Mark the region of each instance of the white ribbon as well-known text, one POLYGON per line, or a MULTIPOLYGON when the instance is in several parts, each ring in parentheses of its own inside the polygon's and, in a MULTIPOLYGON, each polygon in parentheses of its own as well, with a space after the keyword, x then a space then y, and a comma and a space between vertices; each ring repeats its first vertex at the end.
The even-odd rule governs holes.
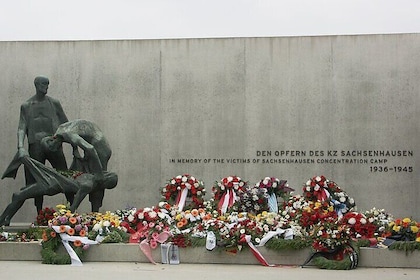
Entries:
MULTIPOLYGON (((71 259, 71 266, 83 266, 83 265, 80 259, 69 243, 69 241, 72 242, 79 240, 84 244, 98 244, 98 242, 96 241, 91 240, 86 237, 76 236, 71 236, 66 233, 61 233, 60 230, 60 226, 52 226, 52 227, 55 231, 55 232, 59 233, 62 240, 62 242, 65 248, 71 259)), ((66 230, 70 228, 70 226, 66 225, 66 230)))
POLYGON ((185 206, 186 199, 188 194, 188 189, 186 186, 182 191, 181 193, 180 200, 178 204, 178 210, 181 211, 182 211, 184 206, 185 206))
POLYGON ((293 239, 293 229, 289 228, 287 229, 283 229, 279 228, 275 230, 277 231, 270 231, 263 237, 258 245, 255 246, 259 247, 264 246, 269 240, 275 236, 280 235, 284 233, 284 240, 293 239))
POLYGON ((278 205, 277 198, 275 193, 273 193, 269 196, 268 201, 269 211, 271 212, 278 213, 278 205))

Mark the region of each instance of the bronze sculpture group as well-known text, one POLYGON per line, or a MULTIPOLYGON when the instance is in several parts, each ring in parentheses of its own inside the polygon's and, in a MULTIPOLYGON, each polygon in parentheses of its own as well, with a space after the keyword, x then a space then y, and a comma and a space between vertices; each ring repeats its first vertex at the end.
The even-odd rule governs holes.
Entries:
POLYGON ((3 174, 2 179, 8 177, 15 178, 18 169, 23 163, 25 170, 25 186, 17 192, 13 194, 12 201, 6 208, 0 217, 0 226, 9 225, 12 218, 28 198, 34 198, 37 212, 42 209, 44 195, 52 196, 60 193, 64 193, 73 213, 88 194, 92 212, 98 212, 102 204, 105 189, 112 189, 117 185, 118 177, 115 173, 107 171, 107 165, 112 153, 108 142, 102 132, 97 125, 89 121, 80 119, 69 121, 66 116, 59 101, 46 95, 48 90, 49 81, 47 77, 39 76, 34 79, 36 94, 21 105, 17 137, 18 135, 17 153, 3 174), (63 142, 70 144, 73 148, 73 159, 70 170, 78 171, 77 176, 66 176, 61 172, 68 169, 62 146, 63 142), (24 147, 24 140, 26 136, 28 143, 28 152, 24 147), (45 165, 47 159, 53 168, 45 165), (79 149, 83 150, 83 157, 80 153, 79 149))

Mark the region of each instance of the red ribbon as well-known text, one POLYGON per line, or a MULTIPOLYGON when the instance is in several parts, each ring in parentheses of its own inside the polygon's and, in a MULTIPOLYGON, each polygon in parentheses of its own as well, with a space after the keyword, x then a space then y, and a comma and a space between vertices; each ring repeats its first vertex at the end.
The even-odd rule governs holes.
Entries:
POLYGON ((244 235, 240 240, 240 242, 247 243, 253 254, 260 263, 264 266, 274 267, 279 265, 273 265, 268 263, 263 256, 253 244, 252 244, 250 235, 244 235))

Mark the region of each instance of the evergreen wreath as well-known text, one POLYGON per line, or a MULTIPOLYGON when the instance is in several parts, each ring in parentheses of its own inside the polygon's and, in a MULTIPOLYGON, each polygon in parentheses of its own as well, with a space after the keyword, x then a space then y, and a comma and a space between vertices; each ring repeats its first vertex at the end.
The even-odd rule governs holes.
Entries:
POLYGON ((353 243, 346 246, 340 248, 331 252, 316 252, 312 254, 304 264, 303 266, 311 262, 317 267, 321 269, 336 270, 349 270, 357 268, 359 260, 360 251, 360 247, 357 243, 353 243))
MULTIPOLYGON (((62 241, 59 235, 52 229, 49 228, 43 231, 42 237, 43 239, 41 252, 42 260, 42 264, 55 264, 59 265, 64 264, 71 264, 71 259, 68 253, 64 249, 63 252, 58 252, 61 244, 62 246, 62 241)), ((84 257, 84 254, 86 250, 81 244, 74 242, 77 244, 71 244, 72 247, 76 254, 78 255, 79 259, 83 261, 84 257)))

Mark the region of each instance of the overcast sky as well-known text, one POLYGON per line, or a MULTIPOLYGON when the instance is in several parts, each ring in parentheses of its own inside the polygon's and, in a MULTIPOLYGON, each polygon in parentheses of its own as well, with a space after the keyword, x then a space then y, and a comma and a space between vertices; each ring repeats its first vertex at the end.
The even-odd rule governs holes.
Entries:
POLYGON ((130 39, 244 37, 295 36, 362 34, 420 33, 420 0, 0 0, 0 41, 43 40, 83 40, 130 39))

